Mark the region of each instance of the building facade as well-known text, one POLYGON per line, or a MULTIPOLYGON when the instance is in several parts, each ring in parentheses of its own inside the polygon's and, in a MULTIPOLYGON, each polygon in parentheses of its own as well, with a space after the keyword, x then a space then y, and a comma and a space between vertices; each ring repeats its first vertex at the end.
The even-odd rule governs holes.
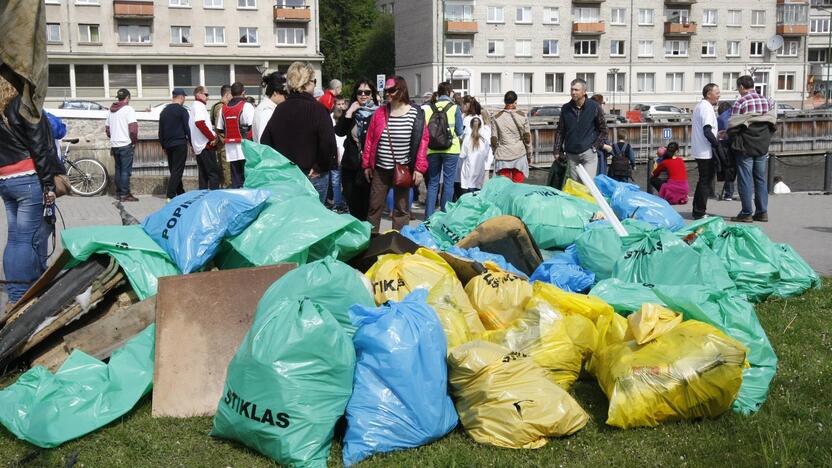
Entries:
POLYGON ((220 85, 238 81, 246 85, 249 95, 259 95, 262 72, 268 69, 286 69, 293 60, 309 61, 319 70, 323 57, 319 50, 318 0, 46 0, 46 7, 49 72, 49 89, 46 102, 48 108, 68 99, 85 99, 106 103, 113 99, 119 87, 130 89, 136 109, 168 101, 173 87, 182 87, 190 92, 196 85, 205 85, 213 96, 218 96, 220 85))
POLYGON ((832 66, 829 65, 832 58, 832 0, 811 0, 810 8, 807 60, 809 68, 808 87, 810 93, 819 92, 826 103, 832 96, 832 66))
POLYGON ((562 103, 569 99, 569 82, 578 76, 586 80, 592 93, 604 93, 608 107, 623 110, 637 103, 654 102, 671 103, 689 107, 701 97, 702 86, 712 81, 722 87, 727 98, 736 94, 736 77, 752 73, 762 93, 781 101, 799 105, 806 96, 810 65, 807 61, 807 39, 809 35, 809 1, 775 0, 412 0, 395 0, 393 11, 396 22, 396 68, 417 94, 435 89, 439 81, 452 79, 456 90, 476 96, 490 106, 500 104, 505 91, 516 90, 522 105, 562 103))

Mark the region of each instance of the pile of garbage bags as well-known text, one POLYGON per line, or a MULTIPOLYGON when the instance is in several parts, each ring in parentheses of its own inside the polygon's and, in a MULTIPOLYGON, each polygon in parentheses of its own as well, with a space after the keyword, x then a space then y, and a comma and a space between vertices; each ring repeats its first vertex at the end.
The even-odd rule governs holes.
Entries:
MULTIPOLYGON (((792 297, 821 284, 819 277, 789 245, 773 243, 754 226, 729 226, 717 217, 686 224, 663 200, 601 175, 596 184, 627 232, 620 237, 584 185, 569 180, 564 190, 514 183, 503 177, 492 178, 479 193, 467 194, 420 225, 370 240, 368 224, 325 210, 304 174, 272 149, 246 142, 246 188, 237 191, 191 192, 175 199, 139 226, 82 228, 64 231, 63 244, 76 263, 96 253, 110 254, 122 267, 139 298, 155 295, 157 278, 212 268, 223 269, 291 262, 301 265, 275 282, 259 301, 254 321, 230 363, 210 435, 247 445, 283 465, 326 466, 339 421, 345 422, 342 457, 347 467, 375 454, 427 445, 459 427, 476 442, 514 449, 539 449, 552 438, 571 436, 586 426, 590 417, 571 392, 577 379, 594 379, 609 400, 606 424, 620 428, 651 427, 670 421, 715 418, 729 410, 750 415, 763 405, 777 367, 777 357, 753 307, 770 296, 792 297), (343 262, 360 256, 363 274, 343 262)), ((35 367, 0 394, 0 420, 15 436, 49 448, 98 428, 126 412, 150 388, 152 331, 138 337, 106 364, 89 362, 90 370, 107 373, 92 386, 75 385, 93 377, 73 374, 81 357, 74 355, 55 376, 35 367), (106 402, 106 412, 87 409, 96 401, 106 402), (113 383, 129 370, 129 387, 113 383)))

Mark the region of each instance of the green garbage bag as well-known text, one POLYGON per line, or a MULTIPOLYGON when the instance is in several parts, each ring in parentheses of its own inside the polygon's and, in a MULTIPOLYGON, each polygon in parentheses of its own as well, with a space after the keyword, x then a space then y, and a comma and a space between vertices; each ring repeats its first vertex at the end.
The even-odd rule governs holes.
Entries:
POLYGON ((515 183, 504 177, 493 177, 483 187, 481 197, 497 206, 502 214, 515 216, 524 221, 540 249, 565 248, 572 244, 590 222, 598 210, 596 205, 551 187, 515 183))
POLYGON ((339 259, 348 260, 362 251, 368 245, 370 236, 370 224, 359 221, 350 215, 339 215, 325 208, 317 197, 298 197, 285 202, 277 203, 270 202, 255 221, 240 234, 227 240, 216 257, 218 265, 223 269, 276 264, 283 262, 292 262, 301 264, 336 253, 339 259))
POLYGON ((283 201, 300 196, 306 196, 318 198, 318 194, 309 180, 297 166, 271 147, 243 139, 242 146, 245 157, 245 176, 244 188, 250 188, 271 189, 274 195, 273 201, 283 201))
POLYGON ((723 290, 736 288, 734 283, 720 260, 708 249, 698 252, 669 230, 662 228, 657 228, 626 236, 621 239, 624 252, 613 268, 612 277, 631 283, 642 283, 680 285, 691 284, 704 285, 710 288, 723 290))
POLYGON ((652 289, 654 285, 650 284, 630 283, 613 278, 599 281, 591 290, 588 295, 597 297, 603 300, 614 308, 617 313, 625 317, 640 310, 643 304, 650 303, 666 305, 658 299, 652 289))
MULTIPOLYGON (((610 277, 616 262, 623 254, 623 249, 621 237, 615 231, 609 221, 596 221, 589 224, 584 232, 579 235, 575 241, 579 263, 585 269, 594 273, 597 280, 605 279, 610 277)), ((645 222, 630 218, 621 221, 629 234, 634 234, 653 229, 653 226, 645 222)))
POLYGON ((738 395, 732 406, 734 411, 744 414, 758 411, 767 398, 769 386, 776 372, 777 364, 777 357, 762 326, 758 320, 753 304, 746 301, 742 295, 736 292, 715 290, 695 285, 670 286, 658 285, 652 288, 656 296, 671 310, 682 313, 685 320, 698 320, 712 325, 739 341, 749 349, 747 359, 751 366, 743 370, 743 381, 738 395))
POLYGON ((774 244, 775 248, 779 254, 780 280, 777 284, 775 290, 775 295, 785 298, 796 296, 811 288, 821 288, 821 280, 819 276, 793 248, 788 244, 781 244, 774 244))
POLYGON ((355 356, 352 340, 332 313, 307 298, 284 298, 279 290, 269 289, 260 301, 253 324, 228 367, 225 385, 213 422, 212 436, 235 440, 258 451, 283 465, 326 467, 335 425, 344 412, 352 391, 355 356))
POLYGON ((469 234, 480 224, 489 219, 502 214, 500 210, 493 204, 483 199, 475 193, 470 193, 462 196, 457 202, 447 204, 445 212, 437 211, 426 221, 425 225, 439 246, 443 249, 450 248, 469 234))
POLYGON ((42 366, 34 367, 19 377, 16 382, 0 392, 0 421, 9 431, 19 438, 42 448, 52 448, 96 430, 123 416, 152 388, 154 359, 155 325, 151 325, 114 352, 106 364, 78 350, 74 351, 54 375, 42 366))
POLYGON ((721 217, 711 216, 693 221, 681 229, 674 232, 679 238, 697 241, 702 240, 708 247, 712 246, 717 237, 720 236, 727 225, 721 217))
POLYGON ((348 310, 353 305, 374 308, 375 302, 372 291, 372 286, 366 276, 346 264, 331 257, 323 259, 301 266, 285 274, 268 289, 267 294, 273 297, 296 298, 300 299, 307 298, 332 314, 345 330, 351 339, 356 329, 349 317, 348 310))
POLYGON ((87 259, 94 254, 108 254, 113 257, 125 273, 135 293, 142 300, 157 294, 158 278, 182 274, 165 251, 146 234, 141 225, 129 225, 127 226, 94 226, 66 229, 61 232, 62 246, 74 257, 70 267, 87 259))

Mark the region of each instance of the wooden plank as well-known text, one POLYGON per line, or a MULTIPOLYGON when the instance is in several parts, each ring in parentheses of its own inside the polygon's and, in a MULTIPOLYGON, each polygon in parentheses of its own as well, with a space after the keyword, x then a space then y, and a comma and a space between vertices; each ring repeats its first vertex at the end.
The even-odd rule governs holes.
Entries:
POLYGON ((226 369, 251 325, 257 305, 265 292, 276 280, 295 267, 292 263, 275 266, 208 272, 160 278, 156 306, 156 338, 152 411, 152 417, 184 417, 213 415, 221 396, 226 376, 226 369))
POLYGON ((46 351, 35 358, 31 364, 31 368, 39 365, 45 367, 54 373, 64 362, 68 358, 70 353, 63 341, 59 341, 56 345, 46 351))
POLYGON ((115 304, 104 315, 87 325, 66 335, 63 340, 67 349, 71 351, 77 349, 82 351, 100 360, 108 359, 113 351, 123 345, 131 338, 155 321, 156 295, 144 300, 125 307, 115 304))

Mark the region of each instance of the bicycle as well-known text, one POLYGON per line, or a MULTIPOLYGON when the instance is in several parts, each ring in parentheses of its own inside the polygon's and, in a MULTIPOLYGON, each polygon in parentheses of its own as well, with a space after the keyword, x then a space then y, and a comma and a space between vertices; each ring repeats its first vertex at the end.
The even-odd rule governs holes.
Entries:
POLYGON ((85 158, 74 160, 70 158, 70 145, 79 143, 79 138, 62 140, 66 143, 63 153, 63 162, 72 193, 81 196, 88 197, 97 195, 106 190, 109 181, 109 177, 106 168, 99 161, 89 158, 85 158))

